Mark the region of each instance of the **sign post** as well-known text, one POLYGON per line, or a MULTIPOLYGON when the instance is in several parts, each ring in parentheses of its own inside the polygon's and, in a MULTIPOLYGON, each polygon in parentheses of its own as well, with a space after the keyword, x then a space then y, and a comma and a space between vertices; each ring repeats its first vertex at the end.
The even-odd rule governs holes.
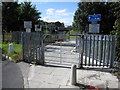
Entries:
POLYGON ((89 15, 88 17, 88 21, 91 21, 92 24, 89 24, 89 33, 99 33, 100 32, 99 28, 100 30, 100 24, 97 24, 97 21, 101 21, 101 14, 97 14, 95 15, 89 15))
POLYGON ((26 28, 26 32, 31 32, 32 25, 32 21, 24 21, 24 28, 26 28))

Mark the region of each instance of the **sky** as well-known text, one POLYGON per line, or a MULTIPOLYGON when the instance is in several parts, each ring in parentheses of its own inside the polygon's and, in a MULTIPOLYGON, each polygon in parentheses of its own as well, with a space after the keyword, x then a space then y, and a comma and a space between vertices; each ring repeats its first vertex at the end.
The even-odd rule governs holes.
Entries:
POLYGON ((77 8, 77 3, 79 2, 32 2, 33 5, 36 5, 36 9, 40 12, 41 12, 41 13, 40 17, 41 16, 40 20, 43 20, 49 22, 54 22, 59 21, 65 24, 65 26, 67 26, 72 25, 73 19, 74 14, 78 7, 77 8))

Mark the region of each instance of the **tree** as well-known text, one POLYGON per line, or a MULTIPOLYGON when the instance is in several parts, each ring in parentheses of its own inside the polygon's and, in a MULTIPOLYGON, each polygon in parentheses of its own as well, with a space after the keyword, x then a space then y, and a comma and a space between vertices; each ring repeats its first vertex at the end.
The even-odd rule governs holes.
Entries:
POLYGON ((55 26, 60 27, 64 27, 64 23, 62 23, 58 21, 56 23, 55 21, 55 26))
POLYGON ((35 9, 37 8, 30 3, 32 2, 23 2, 25 3, 21 3, 20 6, 20 20, 19 18, 20 22, 21 28, 23 31, 23 27, 24 23, 23 25, 24 21, 32 21, 32 28, 33 26, 32 31, 34 31, 34 28, 35 24, 39 23, 40 15, 42 13, 38 12, 39 11, 35 9))
POLYGON ((117 62, 115 67, 117 67, 120 73, 120 65, 119 67, 120 63, 120 2, 116 2, 118 3, 113 3, 110 5, 115 7, 111 9, 111 12, 114 12, 114 16, 116 16, 115 25, 116 26, 113 26, 115 30, 111 31, 111 35, 112 34, 117 36, 116 47, 116 62, 117 62))
POLYGON ((111 8, 114 6, 110 7, 111 3, 105 2, 107 3, 103 2, 79 2, 78 4, 78 8, 75 13, 74 18, 73 27, 77 30, 81 31, 82 32, 88 32, 88 28, 87 30, 89 24, 91 23, 89 22, 88 21, 88 15, 99 14, 101 14, 102 18, 101 16, 101 21, 97 23, 100 23, 100 33, 104 34, 108 34, 109 32, 113 30, 113 27, 115 19, 113 12, 110 12, 110 8, 111 8))
POLYGON ((37 23, 39 23, 40 14, 42 13, 38 12, 39 11, 35 9, 37 8, 30 3, 32 2, 26 2, 19 4, 16 2, 3 2, 2 5, 2 10, 3 18, 2 16, 3 23, 2 21, 3 30, 7 32, 14 31, 20 31, 18 30, 24 31, 24 21, 32 21, 33 25, 32 23, 33 26, 32 31, 34 31, 34 25, 37 23))
POLYGON ((18 23, 19 21, 18 22, 19 15, 18 7, 19 7, 18 3, 16 2, 2 2, 2 21, 3 31, 7 31, 7 32, 11 31, 15 31, 19 29, 19 27, 18 23))
POLYGON ((118 30, 120 30, 120 2, 116 3, 112 5, 115 5, 115 7, 112 11, 114 12, 114 14, 117 18, 115 22, 115 24, 114 28, 118 30))

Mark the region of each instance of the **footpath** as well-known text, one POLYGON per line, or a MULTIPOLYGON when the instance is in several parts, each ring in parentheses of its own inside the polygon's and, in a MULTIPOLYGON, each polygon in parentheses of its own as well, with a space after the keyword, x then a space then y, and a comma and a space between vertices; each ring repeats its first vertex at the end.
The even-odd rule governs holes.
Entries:
MULTIPOLYGON (((80 88, 77 86, 71 85, 70 82, 71 68, 69 67, 62 66, 58 65, 46 64, 43 66, 39 65, 29 64, 24 62, 14 63, 7 61, 3 61, 2 64, 3 64, 2 69, 2 87, 5 88, 80 88)), ((98 88, 115 88, 120 89, 120 83, 117 78, 117 77, 112 74, 110 69, 104 68, 89 67, 84 67, 84 69, 77 69, 77 83, 79 84, 86 85, 90 85, 94 86, 98 88)))
MULTIPOLYGON (((25 88, 80 88, 77 86, 71 85, 70 82, 71 69, 67 67, 61 66, 63 67, 52 65, 47 65, 43 66, 35 65, 31 65, 30 68, 28 78, 26 80, 24 84, 25 88)), ((120 88, 119 85, 120 87, 120 83, 117 78, 117 77, 113 75, 110 73, 109 72, 110 70, 103 69, 99 68, 91 68, 93 69, 87 68, 83 68, 85 69, 77 69, 77 83, 79 84, 86 85, 90 85, 94 86, 98 88, 120 88)))

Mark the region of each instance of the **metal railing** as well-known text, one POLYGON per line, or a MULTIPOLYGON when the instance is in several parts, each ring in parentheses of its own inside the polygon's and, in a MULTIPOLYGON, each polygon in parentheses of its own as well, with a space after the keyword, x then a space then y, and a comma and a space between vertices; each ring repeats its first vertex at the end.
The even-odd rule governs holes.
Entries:
POLYGON ((77 50, 80 54, 80 65, 83 66, 83 65, 88 66, 86 65, 91 66, 102 66, 113 67, 114 62, 115 58, 115 54, 116 42, 116 36, 103 35, 99 35, 85 34, 81 34, 77 36, 76 41, 76 48, 77 50))

